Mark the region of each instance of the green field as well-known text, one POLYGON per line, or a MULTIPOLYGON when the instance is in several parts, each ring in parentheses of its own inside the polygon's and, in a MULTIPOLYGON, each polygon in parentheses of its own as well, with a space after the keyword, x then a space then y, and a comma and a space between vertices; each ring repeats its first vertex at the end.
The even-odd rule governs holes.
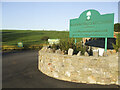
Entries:
MULTIPOLYGON (((41 40, 44 36, 47 36, 51 39, 63 39, 67 40, 69 37, 69 32, 67 31, 38 31, 32 30, 34 31, 30 30, 2 30, 2 45, 17 45, 18 42, 23 42, 24 45, 38 45, 48 43, 47 41, 41 40)), ((79 41, 82 39, 77 39, 77 41, 79 41)))

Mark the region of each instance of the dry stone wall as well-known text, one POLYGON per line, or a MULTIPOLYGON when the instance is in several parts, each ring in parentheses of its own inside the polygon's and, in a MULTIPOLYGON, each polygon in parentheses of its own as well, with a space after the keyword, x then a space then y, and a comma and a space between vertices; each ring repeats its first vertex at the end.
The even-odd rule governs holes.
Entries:
POLYGON ((118 81, 118 58, 117 54, 112 55, 108 57, 99 57, 87 56, 89 57, 73 55, 73 56, 68 55, 64 55, 60 54, 52 53, 45 52, 41 50, 38 55, 39 58, 38 63, 38 69, 48 76, 53 77, 57 79, 68 81, 80 83, 97 84, 104 84, 102 85, 108 84, 106 85, 113 84, 119 84, 118 81))

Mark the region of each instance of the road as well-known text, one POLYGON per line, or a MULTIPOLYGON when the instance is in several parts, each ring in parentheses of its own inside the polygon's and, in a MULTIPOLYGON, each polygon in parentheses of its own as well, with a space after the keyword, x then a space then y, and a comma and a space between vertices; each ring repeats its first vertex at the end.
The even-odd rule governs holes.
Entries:
POLYGON ((116 88, 119 86, 113 85, 98 85, 88 84, 76 83, 64 81, 55 79, 48 76, 39 71, 37 66, 38 60, 38 51, 16 51, 18 52, 14 51, 16 52, 4 53, 2 56, 2 71, 3 69, 2 74, 2 88, 116 88))

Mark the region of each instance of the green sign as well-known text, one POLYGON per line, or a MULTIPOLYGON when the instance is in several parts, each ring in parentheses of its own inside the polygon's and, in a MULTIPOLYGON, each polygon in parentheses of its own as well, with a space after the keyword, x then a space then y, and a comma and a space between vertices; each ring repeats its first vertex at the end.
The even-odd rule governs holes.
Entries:
POLYGON ((23 43, 22 42, 18 42, 18 47, 23 47, 23 43))
MULTIPOLYGON (((94 10, 87 10, 83 12, 79 17, 80 18, 71 19, 70 22, 70 32, 69 36, 72 37, 77 38, 86 37, 101 38, 105 38, 105 51, 107 51, 107 38, 114 37, 114 13, 110 14, 105 14, 101 15, 98 11, 94 10)), ((75 38, 75 42, 76 44, 76 40, 75 38)))
POLYGON ((113 14, 108 14, 100 15, 100 13, 98 11, 94 10, 87 10, 85 11, 81 14, 79 18, 73 19, 70 20, 70 37, 76 37, 74 38, 81 37, 113 37, 114 33, 114 14, 112 13, 113 14))

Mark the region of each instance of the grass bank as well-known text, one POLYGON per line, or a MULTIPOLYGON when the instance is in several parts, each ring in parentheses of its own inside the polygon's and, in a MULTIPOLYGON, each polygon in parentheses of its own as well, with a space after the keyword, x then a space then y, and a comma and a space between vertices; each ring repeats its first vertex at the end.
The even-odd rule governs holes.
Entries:
MULTIPOLYGON (((43 31, 27 30, 2 30, 2 47, 6 48, 4 49, 9 49, 9 46, 12 50, 12 48, 17 49, 18 49, 18 42, 22 42, 24 44, 22 45, 29 46, 34 46, 32 47, 38 46, 39 48, 39 45, 44 44, 48 44, 48 42, 44 40, 43 41, 43 37, 49 37, 51 39, 61 39, 68 40, 69 36, 69 31, 43 31)), ((81 38, 80 38, 78 39, 77 40, 77 41, 81 41, 81 38)))

